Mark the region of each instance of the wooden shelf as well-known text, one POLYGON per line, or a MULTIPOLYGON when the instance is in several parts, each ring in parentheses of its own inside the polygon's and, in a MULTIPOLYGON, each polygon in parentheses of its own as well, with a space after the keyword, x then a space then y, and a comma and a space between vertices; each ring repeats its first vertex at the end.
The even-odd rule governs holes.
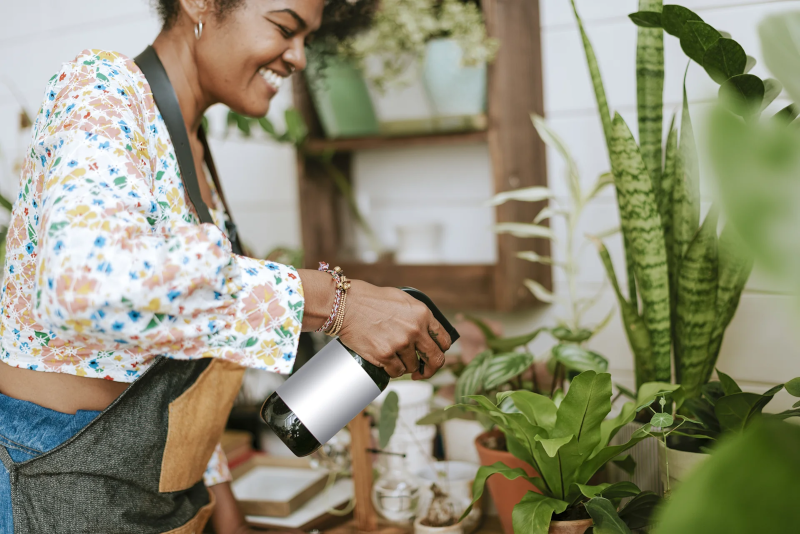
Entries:
POLYGON ((309 138, 306 142, 305 147, 309 152, 316 153, 331 149, 338 151, 350 151, 393 148, 402 148, 414 146, 438 146, 480 143, 486 143, 488 138, 488 131, 472 131, 466 132, 401 136, 376 136, 352 138, 331 139, 319 138, 309 138))
MULTIPOLYGON (((350 178, 354 151, 362 150, 486 143, 490 157, 492 190, 496 193, 527 187, 547 185, 546 151, 530 120, 530 113, 544 114, 539 8, 540 1, 481 0, 488 35, 500 39, 501 46, 494 62, 488 67, 487 130, 425 135, 356 138, 329 140, 325 139, 303 75, 295 76, 293 85, 295 105, 310 129, 306 150, 299 153, 297 163, 302 237, 306 267, 315 269, 318 261, 335 262, 337 258, 343 258, 347 240, 342 238, 344 229, 349 227, 342 197, 325 167, 315 158, 306 156, 331 149, 335 151, 332 162, 344 177, 350 178)), ((551 267, 518 259, 517 252, 530 249, 542 256, 550 256, 549 240, 519 239, 509 235, 497 235, 497 263, 493 265, 441 265, 417 266, 337 262, 352 279, 362 279, 381 286, 412 286, 426 293, 443 309, 464 311, 479 310, 512 311, 531 308, 539 303, 524 286, 524 279, 533 279, 549 290, 553 287, 551 267)), ((532 221, 546 203, 509 202, 494 209, 496 223, 532 221)))

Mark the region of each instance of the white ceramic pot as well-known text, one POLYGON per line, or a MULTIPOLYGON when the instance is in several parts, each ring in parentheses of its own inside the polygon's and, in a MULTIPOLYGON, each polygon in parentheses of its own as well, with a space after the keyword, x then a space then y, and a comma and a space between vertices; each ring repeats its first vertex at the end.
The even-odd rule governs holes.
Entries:
MULTIPOLYGON (((454 511, 459 517, 472 501, 472 487, 474 479, 481 464, 455 461, 442 461, 426 465, 416 471, 415 475, 427 484, 428 488, 423 494, 420 500, 419 515, 424 516, 433 498, 433 494, 429 488, 434 483, 449 496, 455 507, 454 511)), ((480 501, 471 511, 462 523, 464 534, 469 534, 479 527, 482 516, 480 501)))
POLYGON ((446 460, 468 462, 480 465, 480 460, 474 443, 476 438, 485 431, 484 427, 477 421, 458 419, 451 419, 446 421, 441 425, 442 437, 445 455, 446 460))
POLYGON ((379 410, 391 390, 397 393, 399 410, 396 432, 415 432, 416 421, 430 413, 431 402, 433 395, 433 385, 427 382, 406 380, 391 381, 386 389, 372 402, 379 410))
MULTIPOLYGON (((643 491, 651 491, 662 495, 661 486, 659 452, 660 445, 656 439, 649 438, 641 441, 631 448, 628 452, 636 462, 636 468, 632 477, 611 462, 608 465, 609 482, 613 483, 624 481, 632 482, 643 491)), ((631 422, 622 427, 610 442, 610 445, 620 445, 628 442, 632 434, 643 425, 637 422, 631 422)))
POLYGON ((687 478, 696 468, 710 456, 709 454, 688 452, 667 448, 665 456, 663 445, 658 447, 660 464, 662 491, 666 493, 667 487, 667 479, 669 479, 669 489, 672 490, 683 480, 687 478))
POLYGON ((418 517, 414 523, 414 534, 466 534, 466 533, 463 527, 463 523, 458 523, 455 525, 443 527, 437 527, 427 526, 422 524, 423 517, 418 517))

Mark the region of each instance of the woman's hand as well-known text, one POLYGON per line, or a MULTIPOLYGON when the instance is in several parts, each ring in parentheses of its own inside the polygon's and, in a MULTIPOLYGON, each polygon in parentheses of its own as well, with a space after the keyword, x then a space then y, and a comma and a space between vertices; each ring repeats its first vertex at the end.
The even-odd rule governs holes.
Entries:
MULTIPOLYGON (((390 376, 395 378, 411 372, 413 379, 429 378, 444 364, 444 352, 451 347, 451 340, 449 335, 424 304, 399 289, 375 286, 362 281, 352 280, 348 291, 343 325, 339 335, 343 343, 370 362, 385 369, 390 376), (425 360, 424 373, 418 373, 419 359, 425 360)), ((309 270, 299 270, 305 297, 303 330, 313 330, 323 325, 332 310, 335 289, 330 274, 309 270)))

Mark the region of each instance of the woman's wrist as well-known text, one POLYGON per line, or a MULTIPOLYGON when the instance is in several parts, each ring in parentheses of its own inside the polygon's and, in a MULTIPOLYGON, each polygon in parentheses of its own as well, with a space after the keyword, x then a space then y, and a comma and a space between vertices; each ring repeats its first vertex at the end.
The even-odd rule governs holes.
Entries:
POLYGON ((334 280, 328 273, 316 270, 306 269, 297 270, 303 286, 304 301, 305 299, 302 327, 302 331, 313 331, 319 329, 328 319, 334 304, 336 289, 334 280))

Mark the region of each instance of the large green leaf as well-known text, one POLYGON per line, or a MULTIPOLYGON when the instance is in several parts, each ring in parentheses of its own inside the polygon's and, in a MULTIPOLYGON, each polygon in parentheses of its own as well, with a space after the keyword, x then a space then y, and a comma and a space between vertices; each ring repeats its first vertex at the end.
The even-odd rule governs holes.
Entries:
POLYGON ((690 245, 679 266, 676 309, 675 342, 679 348, 676 352, 676 377, 688 398, 699 396, 701 386, 706 382, 705 371, 709 356, 709 345, 716 317, 716 304, 718 269, 717 237, 716 232, 718 213, 713 207, 690 245))
POLYGON ((512 513, 512 520, 514 532, 521 534, 547 534, 551 523, 552 515, 563 512, 569 504, 564 501, 529 491, 522 499, 519 503, 514 506, 512 513))
POLYGON ((595 449, 600 440, 600 425, 611 409, 610 399, 612 395, 611 378, 608 373, 597 373, 593 371, 587 371, 580 374, 573 379, 569 389, 557 412, 556 424, 549 436, 555 438, 572 435, 577 438, 581 454, 587 454, 595 449))
POLYGON ((594 523, 592 531, 596 534, 632 534, 631 531, 619 516, 615 507, 609 500, 602 497, 596 497, 589 500, 585 505, 586 510, 592 518, 594 523))
POLYGON ((643 319, 649 333, 655 376, 647 381, 669 381, 671 374, 671 361, 669 284, 666 253, 662 226, 651 181, 632 134, 620 115, 616 113, 612 125, 611 156, 617 192, 623 231, 631 248, 634 262, 634 269, 643 304, 643 319))
POLYGON ((732 77, 740 74, 744 74, 747 62, 747 56, 743 48, 736 41, 726 38, 720 38, 712 45, 707 49, 700 64, 703 66, 711 78, 719 84, 723 83, 732 77))
POLYGON ((463 402, 464 397, 480 392, 486 375, 486 371, 493 355, 491 349, 480 353, 466 366, 457 380, 455 392, 455 398, 456 402, 463 402))
POLYGON ((665 31, 670 34, 680 39, 682 36, 686 23, 690 21, 702 21, 702 19, 694 12, 680 5, 664 5, 662 12, 662 24, 665 31))
POLYGON ((641 28, 662 28, 662 15, 660 12, 644 11, 640 11, 628 15, 632 22, 641 28))
POLYGON ((530 367, 534 362, 534 357, 532 354, 519 352, 510 353, 497 355, 491 358, 486 366, 482 389, 488 391, 492 390, 516 377, 530 367))
POLYGON ((662 503, 662 498, 653 492, 646 491, 638 494, 622 508, 619 513, 620 518, 625 522, 628 527, 634 530, 644 528, 650 525, 652 516, 658 505, 662 503))
MULTIPOLYGON (((664 68, 663 31, 662 27, 649 28, 640 26, 638 30, 636 63, 637 81, 637 99, 639 142, 642 158, 650 174, 657 203, 661 204, 661 191, 660 187, 662 166, 662 137, 664 68)), ((639 11, 662 12, 662 0, 639 0, 639 11)))
POLYGON ((478 501, 483 494, 486 482, 489 477, 493 475, 498 474, 510 480, 514 480, 518 478, 523 478, 530 481, 530 478, 522 468, 510 468, 501 462, 497 462, 489 466, 484 466, 480 467, 473 481, 472 492, 473 501, 463 513, 460 519, 461 521, 468 515, 471 510, 473 505, 478 501))
POLYGON ((742 241, 732 224, 726 224, 721 233, 719 240, 718 283, 716 301, 716 316, 709 346, 707 363, 704 372, 704 381, 708 380, 715 365, 720 351, 724 333, 734 316, 742 293, 753 268, 753 255, 742 241))
POLYGON ((719 381, 725 396, 726 395, 730 395, 743 392, 736 382, 728 375, 722 372, 717 369, 717 373, 719 377, 719 381))
POLYGON ((743 435, 720 443, 711 456, 694 470, 674 491, 664 506, 658 509, 655 534, 719 533, 732 534, 773 533, 796 532, 800 523, 800 486, 797 482, 800 478, 800 426, 776 421, 761 421, 749 427, 743 435))
POLYGON ((687 56, 702 66, 705 52, 722 37, 720 33, 711 26, 701 21, 687 21, 684 26, 680 41, 681 47, 687 56))
POLYGON ((723 432, 740 432, 748 425, 752 418, 760 414, 764 407, 772 399, 772 395, 762 395, 746 392, 741 392, 725 396, 717 401, 714 410, 723 432))
POLYGON ((524 414, 532 425, 544 428, 548 433, 554 428, 556 423, 557 409, 552 400, 542 395, 528 391, 522 390, 499 393, 497 397, 499 403, 506 398, 510 398, 520 412, 524 414))
POLYGON ((645 424, 633 433, 629 441, 621 445, 609 446, 603 448, 596 452, 580 466, 578 475, 574 479, 581 483, 585 483, 598 471, 610 461, 619 456, 644 439, 650 437, 648 433, 651 429, 650 424, 645 424))
POLYGON ((608 365, 608 360, 601 355, 575 344, 561 343, 550 349, 554 358, 568 369, 573 371, 582 372, 590 370, 601 373, 607 371, 608 365))
POLYGON ((732 110, 736 113, 745 117, 759 113, 761 111, 766 91, 766 87, 763 81, 757 76, 750 74, 741 74, 732 77, 722 84, 719 91, 719 98, 732 110))

